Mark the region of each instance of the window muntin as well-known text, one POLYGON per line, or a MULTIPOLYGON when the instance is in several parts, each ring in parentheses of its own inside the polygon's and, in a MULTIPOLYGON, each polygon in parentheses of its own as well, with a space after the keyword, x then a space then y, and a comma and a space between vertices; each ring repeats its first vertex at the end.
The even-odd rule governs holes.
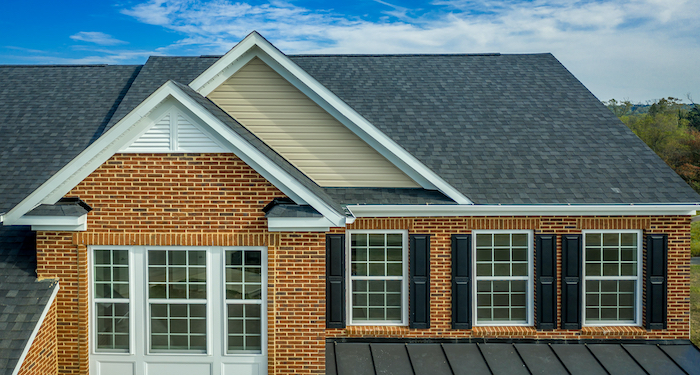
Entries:
POLYGON ((405 324, 407 319, 407 235, 405 231, 376 231, 356 232, 349 232, 349 281, 350 287, 349 300, 349 324, 381 325, 405 324))
POLYGON ((584 315, 583 320, 585 325, 637 325, 641 323, 641 231, 585 231, 584 236, 584 281, 583 285, 584 293, 584 315))
POLYGON ((225 284, 227 323, 227 352, 232 353, 250 352, 261 353, 262 349, 262 310, 263 280, 262 254, 261 250, 247 249, 245 250, 232 250, 226 251, 225 274, 225 284))
POLYGON ((531 325, 533 312, 532 303, 532 233, 528 231, 474 231, 474 250, 475 300, 474 307, 476 319, 476 325, 531 325))
POLYGON ((207 277, 206 250, 148 250, 148 300, 150 319, 150 351, 185 351, 206 352, 207 330, 206 326, 207 286, 207 277))
POLYGON ((93 298, 96 326, 95 330, 96 338, 95 349, 99 352, 128 352, 130 348, 130 316, 129 312, 130 308, 129 291, 130 286, 129 257, 128 250, 116 249, 98 249, 93 252, 93 298))

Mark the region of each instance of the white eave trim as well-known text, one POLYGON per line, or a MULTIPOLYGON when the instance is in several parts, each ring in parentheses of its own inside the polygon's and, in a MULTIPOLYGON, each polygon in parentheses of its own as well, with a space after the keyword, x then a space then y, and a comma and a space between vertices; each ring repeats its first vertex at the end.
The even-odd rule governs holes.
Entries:
POLYGON ((54 204, 125 145, 139 136, 152 118, 165 108, 164 103, 172 98, 210 127, 230 148, 240 158, 298 204, 308 204, 331 221, 336 226, 345 226, 345 216, 335 210, 244 139, 234 132, 171 81, 164 84, 86 149, 5 215, 6 224, 15 225, 28 212, 40 204, 54 204))
POLYGON ((330 230, 330 227, 334 226, 334 223, 324 217, 310 217, 312 218, 302 217, 288 218, 267 218, 268 224, 268 230, 272 232, 288 231, 291 232, 326 232, 330 230))
POLYGON ((611 215, 618 216, 641 215, 695 215, 696 210, 700 210, 700 205, 348 205, 347 209, 356 217, 426 217, 435 216, 439 217, 452 216, 560 216, 564 215, 583 216, 592 216, 611 215))
POLYGON ((252 51, 254 55, 258 56, 280 74, 343 124, 424 188, 438 190, 459 204, 474 204, 470 200, 391 139, 334 94, 305 71, 298 66, 257 32, 254 31, 190 83, 190 87, 205 97, 214 90, 234 73, 238 68, 228 68, 233 65, 239 68, 252 57, 248 52, 252 51))
POLYGON ((79 217, 53 216, 29 216, 25 215, 16 220, 13 224, 16 225, 31 225, 33 231, 87 231, 87 213, 79 217))
POLYGON ((27 343, 23 349, 22 353, 12 374, 13 375, 17 375, 19 372, 28 353, 31 348, 36 337, 55 299, 60 288, 58 281, 57 280, 54 290, 47 303, 36 325, 33 330, 27 343))

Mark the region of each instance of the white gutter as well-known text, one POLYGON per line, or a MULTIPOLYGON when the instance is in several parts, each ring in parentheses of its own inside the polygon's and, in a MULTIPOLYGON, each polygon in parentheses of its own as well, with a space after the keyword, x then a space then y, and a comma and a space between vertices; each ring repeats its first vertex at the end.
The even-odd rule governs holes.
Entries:
POLYGON ((617 216, 638 215, 695 215, 696 210, 700 210, 700 205, 680 204, 682 205, 349 205, 345 207, 356 217, 409 217, 450 216, 560 216, 590 216, 613 215, 617 216))

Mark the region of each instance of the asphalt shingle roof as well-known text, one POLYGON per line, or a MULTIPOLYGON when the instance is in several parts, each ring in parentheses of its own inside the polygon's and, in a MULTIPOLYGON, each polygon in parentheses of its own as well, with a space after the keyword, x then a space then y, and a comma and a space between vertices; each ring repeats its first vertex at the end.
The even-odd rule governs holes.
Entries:
POLYGON ((126 92, 141 66, 0 66, 0 159, 0 213, 6 213, 69 162, 102 134, 113 114, 120 99, 126 92))
MULTIPOLYGON (((630 131, 550 54, 495 55, 358 55, 288 56, 297 64, 420 161, 477 204, 592 204, 697 203, 700 198, 688 185, 630 131)), ((168 80, 188 83, 216 61, 216 57, 151 57, 144 66, 38 67, 0 66, 4 78, 0 83, 0 143, 7 145, 0 153, 0 214, 8 211, 168 80)), ((358 197, 357 203, 386 204, 401 195, 368 191, 368 197, 358 197)), ((207 100, 211 112, 220 118, 222 112, 207 100)), ((259 149, 269 152, 269 148, 257 141, 259 149)), ((287 167, 288 162, 277 156, 278 163, 287 167)), ((324 196, 323 190, 312 185, 314 191, 324 196)), ((348 190, 342 201, 354 195, 348 190)))
POLYGON ((35 235, 28 226, 13 226, 9 227, 0 225, 0 374, 12 374, 24 349, 44 310, 56 286, 55 282, 50 280, 38 282, 36 276, 36 258, 35 235))
POLYGON ((397 143, 477 204, 542 204, 679 203, 699 202, 700 197, 674 172, 606 108, 550 54, 509 55, 289 56, 292 60, 397 143))

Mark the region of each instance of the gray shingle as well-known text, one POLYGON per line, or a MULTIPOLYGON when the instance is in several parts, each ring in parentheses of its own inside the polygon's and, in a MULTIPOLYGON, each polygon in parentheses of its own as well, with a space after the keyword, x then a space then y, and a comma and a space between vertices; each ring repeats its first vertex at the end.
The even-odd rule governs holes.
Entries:
POLYGON ((28 343, 30 337, 56 286, 55 281, 37 281, 36 274, 36 262, 35 233, 25 226, 0 226, 0 374, 11 374, 17 364, 22 352, 28 343))
POLYGON ((133 78, 139 71, 140 66, 0 66, 0 142, 3 146, 0 150, 0 213, 7 212, 80 153, 101 134, 111 118, 121 97, 125 94, 133 78))

